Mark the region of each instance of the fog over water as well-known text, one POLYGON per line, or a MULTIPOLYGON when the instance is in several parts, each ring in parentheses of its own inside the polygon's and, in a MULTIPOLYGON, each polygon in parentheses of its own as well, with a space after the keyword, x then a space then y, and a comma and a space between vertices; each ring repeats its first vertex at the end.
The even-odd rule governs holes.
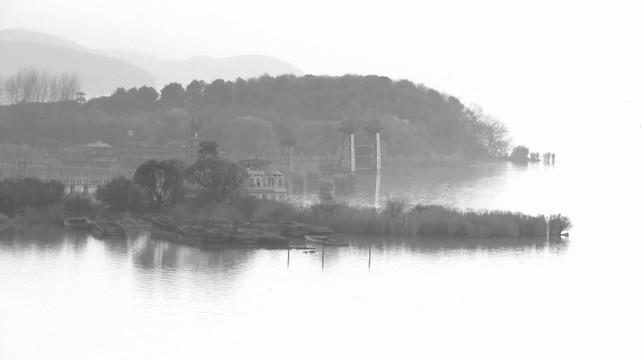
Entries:
MULTIPOLYGON (((388 358, 558 358, 638 358, 635 325, 640 319, 637 285, 639 243, 635 231, 640 178, 635 154, 607 162, 568 163, 560 159, 554 167, 535 164, 525 168, 507 164, 482 167, 407 170, 396 178, 383 174, 382 188, 391 194, 459 206, 501 208, 548 214, 558 211, 570 217, 575 225, 569 239, 397 239, 346 237, 351 242, 348 248, 326 248, 325 253, 305 254, 300 251, 288 251, 247 248, 190 248, 151 238, 144 232, 132 232, 126 240, 102 240, 58 229, 1 227, 0 241, 0 357, 4 359, 166 359, 207 354, 237 358, 252 356, 291 358, 361 357, 388 358), (367 249, 372 244, 371 266, 367 249)), ((360 188, 352 201, 367 203, 374 193, 360 188)))
POLYGON ((631 1, 592 2, 544 1, 528 4, 500 1, 396 2, 389 4, 332 1, 306 4, 292 1, 238 2, 76 1, 0 0, 0 29, 22 28, 59 36, 89 48, 136 50, 167 58, 214 57, 255 54, 277 57, 313 75, 371 74, 407 79, 456 96, 465 104, 476 103, 508 125, 515 144, 526 144, 532 151, 557 153, 556 166, 499 164, 444 168, 400 169, 384 164, 377 197, 375 175, 360 174, 356 194, 339 199, 357 205, 380 204, 389 198, 461 207, 514 210, 530 214, 566 214, 574 224, 568 239, 415 239, 344 237, 351 246, 310 253, 252 248, 191 248, 154 238, 144 231, 132 231, 126 240, 102 240, 57 228, 0 225, 0 359, 165 359, 205 357, 245 358, 462 359, 641 359, 638 342, 641 296, 638 290, 641 247, 637 228, 641 195, 641 119, 636 108, 641 94, 638 5, 631 1))

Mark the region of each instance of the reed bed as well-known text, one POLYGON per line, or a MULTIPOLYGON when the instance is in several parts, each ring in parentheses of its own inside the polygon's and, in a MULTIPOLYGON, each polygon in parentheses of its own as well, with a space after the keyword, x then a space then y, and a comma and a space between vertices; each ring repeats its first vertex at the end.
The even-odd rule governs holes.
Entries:
POLYGON ((551 236, 558 235, 572 227, 569 219, 561 215, 554 215, 547 218, 542 215, 534 216, 511 211, 461 209, 437 205, 418 205, 410 208, 404 201, 388 201, 385 207, 380 212, 373 208, 357 208, 334 202, 322 203, 303 208, 282 204, 277 206, 268 202, 261 202, 256 212, 262 219, 281 220, 294 220, 309 224, 326 226, 340 233, 378 235, 421 236, 435 236, 481 238, 533 236, 548 236, 548 224, 551 236))
POLYGON ((339 233, 370 235, 384 235, 414 237, 506 238, 547 236, 549 231, 550 235, 557 236, 571 228, 572 224, 568 218, 559 214, 546 217, 542 215, 534 216, 511 211, 461 209, 438 205, 421 205, 411 206, 403 200, 387 201, 386 205, 380 210, 370 207, 354 207, 334 201, 324 202, 305 207, 276 201, 251 198, 240 198, 230 204, 211 205, 205 208, 192 208, 185 206, 177 206, 169 211, 170 215, 179 218, 193 218, 204 219, 212 217, 236 220, 254 220, 275 222, 296 221, 308 224, 328 227, 339 233))

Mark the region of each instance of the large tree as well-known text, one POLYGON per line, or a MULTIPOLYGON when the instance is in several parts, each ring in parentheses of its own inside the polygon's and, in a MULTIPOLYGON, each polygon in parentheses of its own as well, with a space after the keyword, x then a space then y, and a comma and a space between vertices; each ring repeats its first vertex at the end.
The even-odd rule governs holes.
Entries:
POLYGON ((119 212, 130 211, 137 211, 142 209, 144 201, 141 195, 132 180, 122 177, 113 179, 103 186, 100 186, 97 191, 96 196, 99 201, 108 206, 111 210, 119 212))
POLYGON ((214 141, 201 141, 199 144, 199 150, 198 152, 199 158, 203 158, 214 157, 218 156, 218 146, 216 142, 214 141))
POLYGON ((221 203, 227 201, 236 191, 242 183, 245 172, 243 168, 238 164, 218 157, 205 157, 199 159, 192 165, 187 168, 185 172, 187 177, 195 182, 202 190, 203 199, 207 201, 215 201, 221 203))
POLYGON ((166 108, 179 108, 183 106, 185 98, 185 90, 181 84, 177 83, 171 83, 162 88, 160 94, 160 101, 162 105, 166 108))
POLYGON ((160 210, 163 205, 168 201, 174 202, 177 198, 183 181, 183 176, 184 162, 177 160, 165 160, 159 161, 152 159, 139 166, 134 175, 134 183, 142 187, 148 195, 149 199, 156 210, 160 210))
POLYGON ((521 145, 514 147, 510 155, 513 160, 526 161, 528 160, 529 150, 528 148, 522 145, 521 145))
POLYGON ((473 133, 478 144, 482 146, 489 155, 506 155, 509 146, 508 131, 507 126, 491 115, 486 113, 478 104, 471 104, 468 109, 468 116, 466 119, 469 125, 468 131, 473 133))

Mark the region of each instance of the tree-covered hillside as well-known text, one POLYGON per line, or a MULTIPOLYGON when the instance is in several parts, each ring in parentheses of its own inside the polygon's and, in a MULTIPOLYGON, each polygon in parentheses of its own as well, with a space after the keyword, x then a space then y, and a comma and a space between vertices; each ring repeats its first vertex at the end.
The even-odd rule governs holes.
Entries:
POLYGON ((334 155, 342 139, 338 129, 343 122, 350 121, 363 129, 374 121, 382 128, 385 156, 424 159, 444 154, 468 158, 506 153, 507 146, 505 126, 478 108, 467 108, 456 98, 406 80, 394 81, 386 77, 347 75, 339 77, 282 75, 277 77, 265 76, 246 80, 238 79, 234 82, 219 80, 208 83, 194 80, 185 87, 177 83, 169 84, 159 91, 149 87, 118 89, 110 96, 92 99, 86 102, 26 103, 8 105, 0 107, 0 141, 14 143, 77 145, 99 140, 115 145, 125 144, 129 130, 133 130, 136 141, 151 145, 185 140, 187 128, 191 123, 200 124, 200 138, 218 141, 222 151, 240 157, 255 156, 268 157, 276 154, 279 141, 287 139, 296 141, 295 152, 306 155, 334 155))

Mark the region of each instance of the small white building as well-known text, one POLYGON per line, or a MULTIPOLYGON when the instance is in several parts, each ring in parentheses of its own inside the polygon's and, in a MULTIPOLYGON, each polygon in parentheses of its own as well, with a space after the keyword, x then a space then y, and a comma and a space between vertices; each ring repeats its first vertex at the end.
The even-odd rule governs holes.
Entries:
POLYGON ((255 197, 261 199, 275 200, 282 201, 286 201, 288 192, 283 174, 281 172, 274 170, 266 170, 260 171, 250 170, 246 179, 240 190, 241 194, 255 197))

